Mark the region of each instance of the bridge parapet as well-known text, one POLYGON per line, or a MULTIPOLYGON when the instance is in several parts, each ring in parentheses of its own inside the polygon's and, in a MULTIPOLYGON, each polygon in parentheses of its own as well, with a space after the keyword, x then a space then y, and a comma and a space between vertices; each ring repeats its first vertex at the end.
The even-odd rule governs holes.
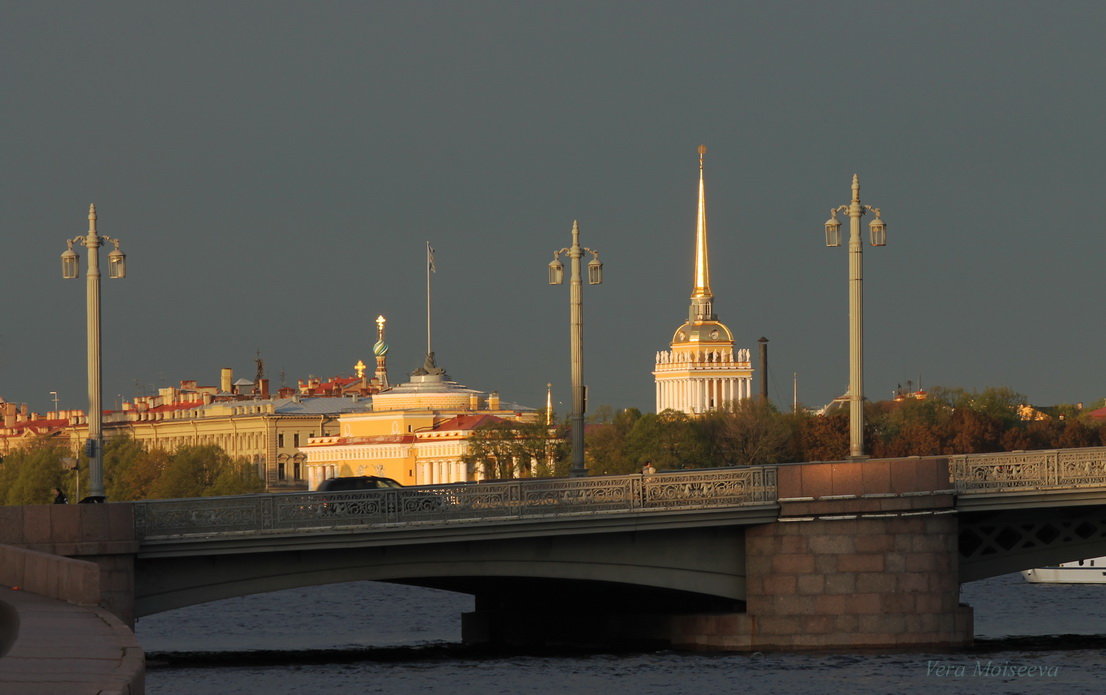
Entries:
POLYGON ((950 477, 959 495, 1028 492, 1057 489, 1106 487, 1106 447, 1052 450, 1004 452, 949 456, 950 477))
POLYGON ((773 506, 777 503, 776 466, 761 466, 737 469, 705 470, 647 475, 605 476, 565 479, 528 479, 494 482, 341 492, 286 493, 203 499, 134 502, 135 530, 140 541, 163 538, 208 537, 221 534, 314 533, 339 527, 390 527, 396 525, 452 525, 462 522, 478 523, 498 520, 636 513, 657 513, 726 507, 773 506))

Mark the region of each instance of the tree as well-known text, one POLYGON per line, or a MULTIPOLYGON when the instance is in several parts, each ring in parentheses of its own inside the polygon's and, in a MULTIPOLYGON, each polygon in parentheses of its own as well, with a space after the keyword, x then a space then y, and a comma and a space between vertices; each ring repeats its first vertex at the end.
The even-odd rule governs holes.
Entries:
POLYGON ((223 462, 212 484, 203 491, 205 496, 235 495, 256 493, 264 491, 264 484, 258 476, 254 465, 244 460, 228 460, 223 462))
POLYGON ((949 435, 949 424, 953 408, 940 399, 926 400, 907 399, 903 401, 885 402, 873 404, 869 421, 872 428, 872 454, 879 457, 928 456, 941 454, 945 449, 949 435))
POLYGON ((801 461, 826 461, 843 460, 849 456, 850 446, 849 413, 842 409, 820 416, 810 416, 801 422, 801 461))
POLYGON ((942 453, 949 454, 959 454, 997 452, 1002 450, 1001 440, 1005 430, 1003 421, 984 412, 966 408, 958 408, 952 415, 951 422, 952 436, 942 453))
POLYGON ((59 442, 46 438, 40 438, 23 449, 7 454, 3 463, 4 473, 1 478, 5 485, 0 491, 3 496, 3 503, 9 505, 42 504, 52 503, 54 497, 53 488, 68 489, 68 473, 62 461, 68 451, 59 442))
POLYGON ((466 453, 461 457, 466 465, 481 468, 488 479, 503 479, 536 476, 542 477, 566 472, 566 448, 563 427, 550 427, 542 422, 515 422, 503 420, 480 427, 474 430, 467 441, 466 453))
POLYGON ((167 464, 150 489, 150 498, 172 498, 201 497, 207 495, 214 486, 221 472, 233 464, 230 458, 220 447, 213 445, 193 445, 180 448, 171 454, 167 464))
POLYGON ((706 444, 700 431, 686 413, 669 409, 657 414, 644 414, 635 421, 625 440, 626 459, 637 469, 650 460, 657 469, 678 469, 703 467, 711 465, 706 444))
POLYGON ((625 474, 637 472, 639 468, 637 461, 630 456, 627 447, 627 439, 636 422, 643 416, 637 408, 629 408, 616 412, 609 423, 592 425, 585 432, 585 457, 588 470, 593 474, 625 474))
POLYGON ((757 465, 797 460, 797 454, 794 421, 781 413, 766 399, 752 398, 728 403, 723 409, 709 413, 696 422, 708 447, 708 459, 716 465, 757 465))
POLYGON ((117 501, 148 499, 158 479, 168 466, 171 456, 161 449, 148 450, 139 442, 129 437, 116 437, 105 441, 103 462, 105 481, 105 488, 108 498, 117 501))

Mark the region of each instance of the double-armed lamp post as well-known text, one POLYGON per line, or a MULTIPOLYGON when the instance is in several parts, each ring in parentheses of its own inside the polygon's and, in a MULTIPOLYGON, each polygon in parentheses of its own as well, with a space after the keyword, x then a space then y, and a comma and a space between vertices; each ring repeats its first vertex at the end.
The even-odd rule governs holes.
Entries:
POLYGON ((585 252, 593 255, 588 264, 588 284, 595 285, 602 283, 602 264, 597 251, 581 246, 579 242, 580 233, 578 223, 574 221, 572 229, 572 246, 553 252, 553 260, 548 264, 549 285, 563 284, 564 267, 559 257, 567 253, 571 265, 570 288, 570 349, 572 392, 572 412, 570 418, 571 440, 571 477, 587 476, 587 471, 584 462, 584 422, 585 400, 583 379, 582 326, 582 295, 581 260, 585 252))
POLYGON ((879 208, 861 204, 859 177, 855 173, 852 180, 852 198, 849 204, 832 208, 825 224, 826 245, 833 248, 840 245, 840 223, 837 218, 837 212, 846 213, 850 218, 849 263, 849 325, 850 359, 849 401, 850 405, 850 456, 854 458, 865 457, 863 438, 864 423, 863 400, 863 340, 862 241, 860 227, 860 219, 868 210, 876 215, 869 223, 871 246, 886 246, 886 227, 879 208))
POLYGON ((74 245, 81 245, 88 249, 87 270, 87 360, 89 405, 88 414, 88 436, 85 449, 89 462, 90 479, 88 493, 90 497, 103 499, 105 495, 102 460, 101 352, 100 287, 99 248, 106 242, 112 243, 114 248, 108 255, 108 278, 125 278, 125 255, 120 249, 120 240, 98 234, 96 227, 97 214, 94 205, 90 205, 88 217, 89 227, 87 234, 67 240, 67 250, 61 254, 63 279, 75 279, 79 277, 79 256, 74 250, 74 245))

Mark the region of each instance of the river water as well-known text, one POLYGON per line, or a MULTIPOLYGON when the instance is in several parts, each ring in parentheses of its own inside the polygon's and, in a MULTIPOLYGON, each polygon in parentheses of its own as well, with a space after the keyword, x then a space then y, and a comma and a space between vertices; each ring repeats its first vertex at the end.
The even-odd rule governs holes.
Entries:
POLYGON ((944 653, 895 653, 701 654, 674 652, 500 654, 474 653, 460 648, 460 613, 473 609, 470 596, 369 581, 289 590, 190 607, 143 618, 135 630, 148 655, 147 692, 151 695, 199 695, 233 693, 275 695, 325 692, 573 695, 577 693, 684 695, 707 693, 785 693, 789 695, 819 695, 823 693, 1090 693, 1106 691, 1106 585, 1033 585, 1014 574, 963 585, 962 600, 975 607, 977 649, 944 653))

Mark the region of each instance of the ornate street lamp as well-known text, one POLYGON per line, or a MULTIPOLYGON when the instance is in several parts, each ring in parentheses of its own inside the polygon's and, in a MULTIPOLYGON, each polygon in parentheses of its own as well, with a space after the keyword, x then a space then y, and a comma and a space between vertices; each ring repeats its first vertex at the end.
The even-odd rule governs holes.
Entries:
POLYGON ((89 406, 88 415, 88 435, 85 448, 89 461, 89 497, 102 501, 105 495, 103 479, 102 454, 101 361, 100 282, 99 248, 105 241, 114 244, 114 249, 108 254, 108 277, 117 279, 126 277, 125 255, 120 249, 119 240, 96 233, 96 206, 90 205, 88 218, 89 228, 87 234, 67 240, 67 249, 61 255, 63 279, 75 279, 79 277, 79 256, 74 250, 74 245, 80 245, 88 249, 87 275, 87 353, 89 406))
POLYGON ((832 247, 840 246, 840 223, 837 218, 837 212, 846 213, 850 217, 849 264, 849 317, 850 363, 849 399, 850 407, 850 456, 854 458, 864 458, 863 432, 864 426, 863 399, 863 350, 862 241, 860 229, 860 219, 868 210, 876 215, 869 224, 871 246, 886 246, 886 223, 882 220, 879 208, 861 204, 859 195, 860 187, 858 175, 854 174, 852 181, 852 198, 849 204, 831 209, 829 218, 825 223, 826 245, 832 247))
POLYGON ((582 296, 581 259, 585 252, 593 255, 588 264, 588 284, 595 285, 602 283, 602 264, 597 251, 580 246, 578 222, 574 221, 572 229, 572 246, 553 252, 553 258, 548 267, 549 284, 554 285, 563 283, 564 267, 559 257, 567 253, 571 265, 570 288, 570 349, 572 392, 572 411, 570 418, 572 449, 570 475, 574 477, 587 476, 587 471, 584 464, 584 432, 585 388, 583 384, 582 327, 582 296))

